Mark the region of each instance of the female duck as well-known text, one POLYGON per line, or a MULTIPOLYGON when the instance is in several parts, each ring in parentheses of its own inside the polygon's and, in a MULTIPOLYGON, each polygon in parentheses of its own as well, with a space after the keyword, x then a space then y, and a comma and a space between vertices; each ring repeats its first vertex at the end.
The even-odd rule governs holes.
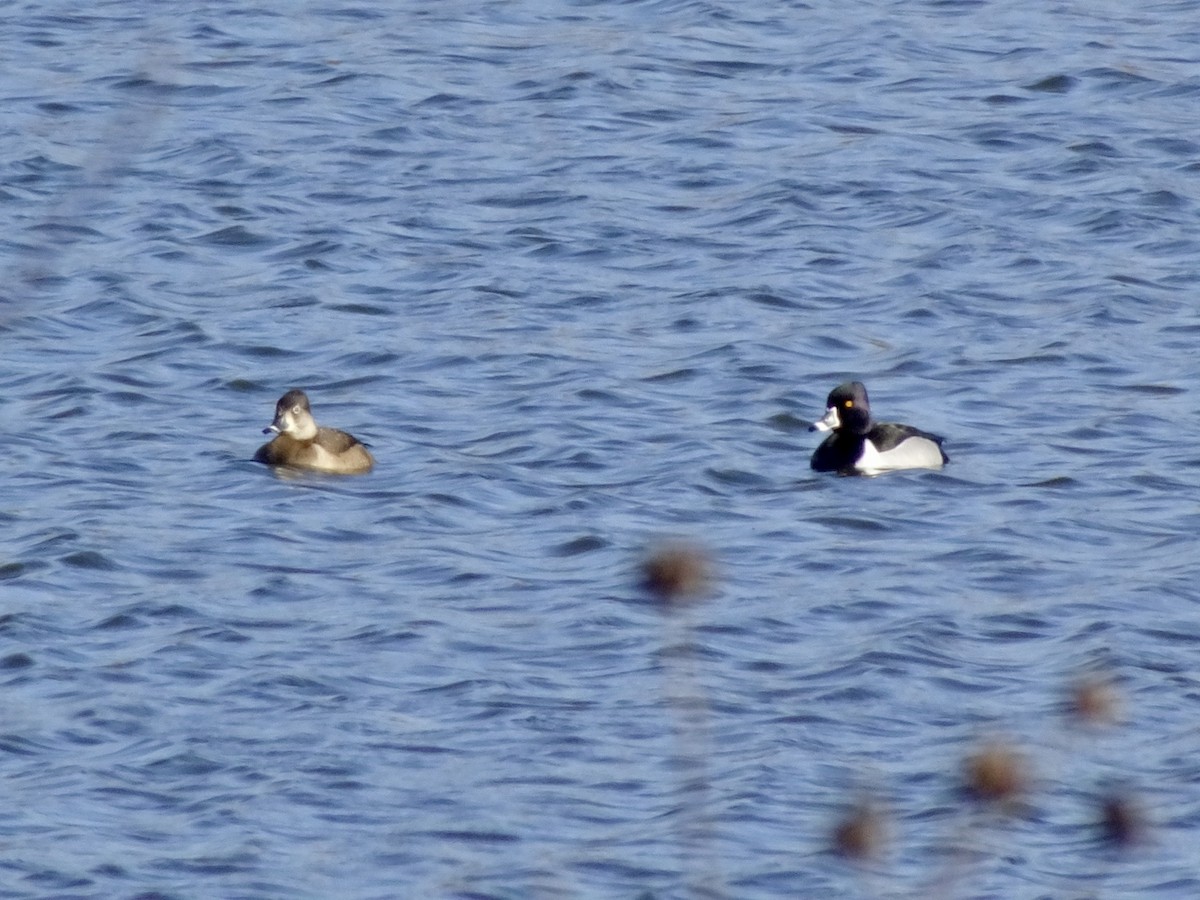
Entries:
POLYGON ((943 438, 904 424, 876 423, 872 420, 865 386, 858 381, 841 384, 828 394, 826 415, 809 429, 832 432, 812 455, 811 467, 818 472, 836 472, 840 474, 874 474, 885 471, 918 468, 939 468, 949 460, 941 448, 943 438))
POLYGON ((369 472, 375 462, 366 447, 353 436, 340 430, 318 426, 311 413, 309 400, 302 390, 291 390, 277 401, 274 420, 263 434, 274 432, 278 435, 268 443, 259 448, 254 457, 255 461, 271 465, 288 466, 338 474, 359 474, 369 472))

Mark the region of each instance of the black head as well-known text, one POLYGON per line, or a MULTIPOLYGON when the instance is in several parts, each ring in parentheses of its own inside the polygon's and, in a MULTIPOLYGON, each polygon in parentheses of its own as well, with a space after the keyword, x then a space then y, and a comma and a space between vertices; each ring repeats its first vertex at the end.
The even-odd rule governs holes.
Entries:
POLYGON ((869 410, 869 404, 867 392, 865 386, 862 382, 855 381, 841 384, 832 390, 827 398, 826 407, 850 408, 861 407, 869 410))
POLYGON ((865 386, 860 382, 855 381, 842 384, 832 390, 828 396, 826 404, 826 415, 811 426, 810 430, 839 431, 843 430, 855 434, 865 434, 871 429, 871 418, 868 398, 865 386))

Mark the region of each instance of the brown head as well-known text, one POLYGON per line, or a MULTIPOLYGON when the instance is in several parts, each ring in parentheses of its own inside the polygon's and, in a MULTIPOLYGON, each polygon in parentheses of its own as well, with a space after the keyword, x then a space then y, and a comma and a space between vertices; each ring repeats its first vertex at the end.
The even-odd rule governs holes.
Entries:
POLYGON ((286 435, 296 440, 303 441, 311 440, 317 436, 318 428, 312 416, 309 401, 305 393, 294 388, 281 397, 276 405, 274 420, 271 425, 264 429, 264 434, 273 432, 286 435))

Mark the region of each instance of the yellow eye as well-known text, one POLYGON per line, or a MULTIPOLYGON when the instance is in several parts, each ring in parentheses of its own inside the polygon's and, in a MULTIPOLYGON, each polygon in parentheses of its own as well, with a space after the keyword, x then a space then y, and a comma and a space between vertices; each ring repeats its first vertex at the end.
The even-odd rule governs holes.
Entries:
POLYGON ((845 408, 849 408, 853 407, 853 400, 846 400, 844 404, 845 408))

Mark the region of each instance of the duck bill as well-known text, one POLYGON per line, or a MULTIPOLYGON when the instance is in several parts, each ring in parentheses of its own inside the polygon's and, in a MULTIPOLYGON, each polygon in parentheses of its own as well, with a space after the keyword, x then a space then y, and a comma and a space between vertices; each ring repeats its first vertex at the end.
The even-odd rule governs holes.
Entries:
POLYGON ((824 432, 834 430, 840 426, 840 418, 836 407, 829 407, 826 412, 825 416, 819 420, 811 424, 809 430, 824 432))
POLYGON ((271 425, 263 429, 263 434, 281 433, 281 429, 279 427, 277 423, 273 422, 271 425))

